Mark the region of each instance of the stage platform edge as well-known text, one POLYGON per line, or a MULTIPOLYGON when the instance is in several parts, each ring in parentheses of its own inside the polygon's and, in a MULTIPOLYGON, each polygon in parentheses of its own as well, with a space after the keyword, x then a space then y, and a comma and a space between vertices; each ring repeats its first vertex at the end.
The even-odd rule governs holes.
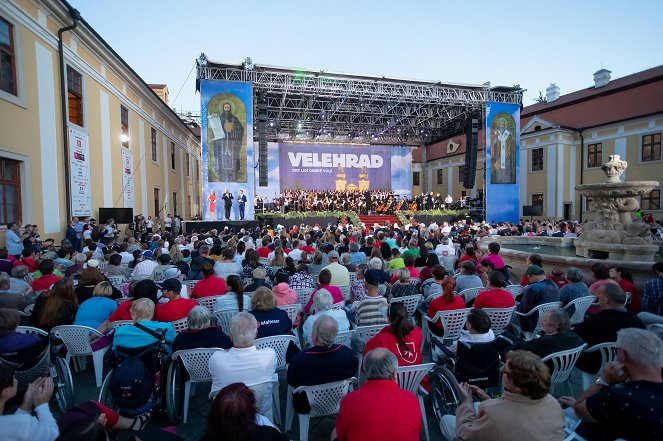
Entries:
POLYGON ((230 231, 238 232, 242 229, 254 229, 260 226, 260 222, 256 220, 220 221, 206 221, 203 220, 199 221, 183 221, 183 229, 186 234, 201 233, 207 232, 213 229, 220 231, 227 227, 228 227, 230 231))

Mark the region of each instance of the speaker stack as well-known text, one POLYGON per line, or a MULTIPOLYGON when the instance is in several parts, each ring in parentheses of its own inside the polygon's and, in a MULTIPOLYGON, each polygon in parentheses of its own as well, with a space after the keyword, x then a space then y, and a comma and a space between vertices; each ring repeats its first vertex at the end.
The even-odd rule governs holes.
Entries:
POLYGON ((463 179, 463 187, 467 189, 471 189, 475 187, 476 171, 477 167, 478 143, 479 123, 480 113, 475 110, 466 118, 466 140, 465 163, 463 179))

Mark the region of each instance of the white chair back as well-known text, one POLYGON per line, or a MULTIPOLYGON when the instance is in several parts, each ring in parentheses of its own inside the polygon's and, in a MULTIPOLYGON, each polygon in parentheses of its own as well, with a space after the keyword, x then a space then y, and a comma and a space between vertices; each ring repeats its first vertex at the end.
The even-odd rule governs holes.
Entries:
POLYGON ((223 310, 221 311, 217 311, 213 312, 212 317, 213 322, 222 329, 225 333, 229 333, 230 327, 230 322, 233 316, 239 312, 236 310, 223 310))
POLYGON ((278 392, 279 388, 279 383, 277 377, 264 382, 252 385, 247 385, 254 393, 259 413, 268 418, 271 422, 275 424, 279 423, 280 417, 280 411, 277 409, 280 404, 278 392), (278 417, 275 419, 276 414, 278 417))
POLYGON ((73 325, 63 325, 52 328, 51 333, 57 338, 61 339, 67 348, 68 355, 75 356, 89 355, 93 353, 90 343, 90 337, 93 336, 101 337, 103 335, 100 332, 93 328, 85 326, 73 325))
POLYGON ((294 335, 277 335, 268 337, 260 338, 255 340, 256 349, 271 348, 276 352, 277 360, 277 370, 283 369, 287 368, 286 355, 287 350, 291 342, 292 342, 299 346, 299 341, 294 335))
POLYGON ((419 294, 407 296, 399 297, 395 297, 391 299, 391 304, 398 303, 403 303, 406 308, 409 320, 413 322, 413 316, 416 311, 418 306, 423 298, 423 295, 419 294))
POLYGON ((411 392, 416 395, 418 391, 420 383, 430 370, 434 368, 436 364, 434 363, 427 363, 423 364, 408 366, 399 366, 397 370, 397 381, 400 388, 411 392))
POLYGON ((331 415, 338 413, 340 409, 340 400, 350 392, 350 385, 356 382, 356 378, 353 377, 349 379, 312 386, 300 386, 293 391, 293 395, 302 392, 306 393, 311 410, 309 414, 310 417, 331 415))
POLYGON ((208 309, 211 314, 212 312, 213 314, 217 299, 221 298, 222 296, 220 295, 218 296, 211 296, 203 297, 196 299, 199 305, 204 307, 208 309))
POLYGON ((260 257, 258 260, 259 263, 264 265, 269 266, 269 259, 265 257, 260 257))
POLYGON ((122 285, 127 282, 124 276, 112 275, 111 276, 107 276, 108 279, 111 284, 115 287, 119 289, 121 289, 122 285))
MULTIPOLYGON (((515 314, 520 317, 528 317, 538 312, 538 319, 535 327, 533 331, 524 331, 523 333, 525 334, 526 340, 530 340, 534 338, 542 329, 542 320, 545 313, 548 310, 560 308, 562 304, 561 302, 551 302, 547 303, 541 304, 535 307, 527 313, 521 313, 515 310, 515 314)), ((518 323, 513 323, 517 326, 513 326, 520 332, 520 327, 518 323)))
POLYGON ((294 327, 294 325, 299 315, 302 305, 301 305, 297 303, 295 304, 290 304, 278 305, 277 307, 280 309, 285 311, 292 322, 294 327))
POLYGON ((452 339, 454 340, 459 338, 460 332, 464 327, 470 308, 460 309, 444 311, 438 311, 432 319, 427 316, 425 317, 426 331, 428 331, 428 326, 435 326, 436 321, 440 320, 444 330, 442 340, 452 339))
POLYGON ((341 302, 334 303, 332 306, 332 310, 343 310, 345 305, 345 301, 339 301, 341 302))
POLYGON ((205 382, 212 381, 212 377, 209 371, 209 360, 214 353, 224 349, 218 348, 197 348, 199 349, 181 350, 172 354, 172 359, 175 361, 179 359, 188 373, 190 381, 195 382, 205 382))
POLYGON ((371 325, 369 326, 358 326, 354 331, 356 338, 361 341, 365 343, 379 333, 386 325, 371 325))
POLYGON ((343 331, 338 333, 334 341, 335 344, 340 344, 344 345, 349 348, 351 348, 351 344, 352 338, 354 334, 354 330, 349 330, 347 331, 343 331))
POLYGON ((551 374, 551 384, 557 384, 565 382, 569 379, 569 376, 582 351, 588 345, 584 344, 579 347, 550 354, 541 360, 545 362, 550 360, 553 364, 553 370, 551 374))
POLYGON ((351 292, 349 284, 348 286, 338 286, 339 289, 342 295, 343 295, 344 301, 348 301, 350 298, 350 294, 351 292))
POLYGON ((386 285, 382 284, 381 284, 379 285, 378 286, 378 292, 381 296, 385 296, 387 291, 387 289, 386 285))
POLYGON ((616 342, 604 342, 585 349, 582 352, 587 354, 599 351, 601 358, 601 366, 597 375, 587 372, 581 371, 583 391, 592 386, 597 376, 601 375, 606 364, 609 362, 617 361, 616 342))
POLYGON ((29 326, 17 326, 16 331, 16 332, 24 334, 34 334, 43 337, 48 337, 49 333, 41 329, 29 326))
POLYGON ((314 288, 298 288, 294 290, 297 292, 298 299, 298 303, 302 305, 306 305, 308 302, 311 294, 314 290, 314 288))
POLYGON ((465 303, 467 304, 475 299, 479 294, 479 293, 483 291, 487 291, 487 288, 467 288, 469 289, 462 290, 458 295, 464 298, 465 303))
POLYGON ((502 334, 511 321, 512 316, 515 310, 515 306, 508 308, 483 308, 483 311, 487 313, 491 321, 491 328, 496 336, 497 335, 502 334))
POLYGON ((591 295, 577 298, 571 301, 565 306, 562 308, 568 312, 568 311, 573 304, 574 308, 573 316, 570 316, 570 324, 573 325, 584 322, 584 316, 587 311, 592 305, 596 299, 596 296, 591 295))
POLYGON ((518 296, 524 291, 525 287, 524 287, 520 285, 508 285, 503 289, 509 292, 513 295, 514 299, 518 296))
POLYGON ((110 330, 111 329, 116 329, 120 327, 129 325, 133 325, 133 321, 131 320, 117 320, 119 321, 110 322, 108 326, 110 330))
POLYGON ((179 333, 186 330, 188 327, 188 319, 189 318, 185 317, 171 322, 176 333, 179 333))
POLYGON ((350 281, 350 287, 352 284, 356 279, 356 273, 351 272, 349 273, 350 281))

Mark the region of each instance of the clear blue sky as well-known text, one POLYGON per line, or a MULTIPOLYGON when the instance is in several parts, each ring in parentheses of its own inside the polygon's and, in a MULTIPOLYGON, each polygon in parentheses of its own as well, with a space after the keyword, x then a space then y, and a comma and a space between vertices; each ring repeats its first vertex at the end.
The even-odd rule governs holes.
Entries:
POLYGON ((602 67, 612 70, 612 79, 663 64, 663 0, 563 0, 554 2, 467 0, 374 1, 368 0, 303 1, 285 0, 193 0, 187 1, 165 0, 70 0, 86 20, 147 83, 167 83, 170 91, 171 106, 188 110, 199 110, 200 101, 195 91, 195 70, 185 82, 197 56, 203 51, 212 60, 239 63, 249 55, 255 63, 380 76, 479 84, 490 81, 492 85, 520 85, 527 90, 523 103, 530 104, 554 80, 564 94, 591 86, 594 72, 602 67), (174 103, 175 97, 182 86, 182 92, 174 103))

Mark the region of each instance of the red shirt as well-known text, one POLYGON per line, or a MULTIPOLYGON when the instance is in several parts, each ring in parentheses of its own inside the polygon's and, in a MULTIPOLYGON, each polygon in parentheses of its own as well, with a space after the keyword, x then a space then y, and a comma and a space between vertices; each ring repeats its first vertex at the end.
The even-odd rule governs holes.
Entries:
POLYGON ((30 273, 34 273, 38 268, 38 266, 35 260, 29 257, 26 257, 21 260, 18 260, 14 262, 14 267, 22 265, 27 266, 29 274, 30 273))
POLYGON ((560 289, 564 286, 569 283, 569 282, 564 275, 558 276, 553 275, 555 274, 551 274, 547 277, 554 282, 558 287, 560 289))
POLYGON ((305 252, 307 253, 305 254, 314 254, 316 250, 312 246, 308 245, 304 245, 306 246, 301 246, 300 249, 301 250, 305 252))
POLYGON ((502 289, 493 289, 495 290, 483 291, 477 296, 474 302, 474 308, 509 308, 515 306, 515 302, 512 293, 502 289))
POLYGON ((420 280, 423 282, 433 277, 432 272, 432 268, 427 266, 420 271, 420 280))
POLYGON ((261 247, 256 249, 257 253, 258 251, 259 256, 263 258, 267 258, 271 252, 271 251, 269 248, 265 247, 261 247))
POLYGON ((422 428, 422 417, 418 399, 413 393, 399 388, 398 384, 392 380, 369 380, 363 386, 349 394, 341 400, 340 412, 336 421, 336 433, 339 441, 365 441, 369 440, 392 441, 419 441, 422 428))
MULTIPOLYGON (((410 278, 420 278, 420 273, 418 269, 414 267, 404 267, 409 270, 410 274, 410 278)), ((397 275, 395 273, 391 278, 390 282, 391 284, 395 283, 398 279, 397 275)))
POLYGON ((159 317, 159 321, 166 322, 170 322, 187 317, 189 312, 193 307, 198 306, 198 302, 192 299, 181 298, 171 300, 167 303, 163 304, 158 304, 156 308, 159 317))
MULTIPOLYGON (((427 317, 433 318, 438 311, 445 311, 449 310, 462 309, 466 308, 465 302, 463 298, 459 296, 455 296, 453 302, 447 302, 443 295, 432 300, 427 313, 427 317)), ((443 329, 439 320, 435 325, 440 329, 443 329)))
POLYGON ((43 275, 32 282, 32 289, 35 291, 46 290, 50 289, 53 284, 62 279, 63 278, 53 274, 46 274, 48 275, 43 275))
POLYGON ((222 295, 227 293, 227 287, 225 279, 213 275, 198 281, 194 286, 193 290, 190 297, 194 299, 198 298, 211 296, 222 295))
POLYGON ((399 366, 406 366, 420 364, 422 363, 421 345, 422 343, 422 333, 420 329, 415 326, 410 333, 404 338, 407 349, 406 351, 399 345, 390 325, 384 328, 375 336, 367 342, 363 354, 364 356, 371 350, 379 347, 386 348, 397 357, 399 366))
POLYGON ((528 278, 527 275, 523 275, 521 279, 520 285, 524 287, 529 285, 530 283, 528 278))
MULTIPOLYGON (((132 320, 130 310, 132 303, 130 299, 119 304, 117 308, 111 315, 108 319, 109 322, 124 320, 132 320)), ((156 309, 154 315, 152 319, 154 321, 159 321, 156 309)))
POLYGON ((637 288, 630 282, 628 280, 622 279, 619 284, 625 292, 630 292, 632 296, 630 304, 627 304, 627 308, 630 312, 637 313, 641 311, 642 307, 641 305, 642 301, 641 296, 637 288))
POLYGON ((459 263, 461 263, 465 261, 472 260, 476 262, 477 261, 476 257, 467 255, 462 255, 459 261, 459 263))

